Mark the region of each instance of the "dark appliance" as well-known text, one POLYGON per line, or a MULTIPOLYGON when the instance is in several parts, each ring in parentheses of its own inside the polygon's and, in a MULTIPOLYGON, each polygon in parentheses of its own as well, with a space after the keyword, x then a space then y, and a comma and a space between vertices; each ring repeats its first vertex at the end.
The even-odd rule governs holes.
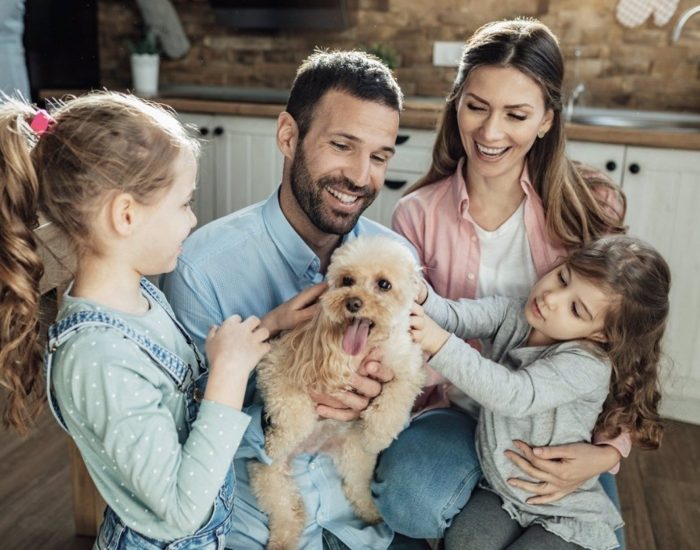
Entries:
POLYGON ((235 29, 244 30, 342 30, 352 25, 351 11, 348 4, 354 0, 209 0, 218 22, 235 29))
POLYGON ((81 90, 99 88, 100 83, 97 9, 97 0, 26 0, 24 43, 32 97, 36 100, 38 91, 44 89, 68 89, 81 90))

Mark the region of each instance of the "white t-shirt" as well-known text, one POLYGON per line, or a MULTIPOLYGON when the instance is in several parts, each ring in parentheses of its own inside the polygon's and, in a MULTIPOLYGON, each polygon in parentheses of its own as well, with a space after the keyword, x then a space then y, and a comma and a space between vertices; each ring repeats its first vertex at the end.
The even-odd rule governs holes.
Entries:
MULTIPOLYGON (((527 297, 538 278, 531 252, 525 226, 524 215, 524 200, 513 214, 500 226, 493 231, 488 231, 474 224, 480 247, 480 264, 476 298, 496 295, 523 298, 527 297)), ((474 416, 478 416, 478 404, 455 386, 450 385, 447 391, 447 396, 452 404, 474 416)), ((482 355, 490 357, 488 342, 482 342, 482 355)))
POLYGON ((475 228, 480 244, 480 264, 476 298, 496 295, 521 298, 526 298, 537 280, 537 275, 527 236, 524 218, 524 200, 513 214, 499 227, 493 231, 487 231, 475 224, 475 228))

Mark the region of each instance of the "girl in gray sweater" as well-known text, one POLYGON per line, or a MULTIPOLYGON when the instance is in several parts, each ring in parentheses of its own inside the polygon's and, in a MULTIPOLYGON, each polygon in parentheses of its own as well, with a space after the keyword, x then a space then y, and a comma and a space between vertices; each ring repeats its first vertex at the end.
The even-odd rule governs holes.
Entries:
POLYGON ((512 447, 514 440, 527 441, 538 447, 590 440, 593 430, 615 438, 623 425, 637 444, 647 448, 658 448, 662 430, 658 413, 658 369, 661 339, 666 325, 670 276, 668 265, 651 246, 628 236, 608 236, 573 252, 567 260, 541 278, 525 301, 501 297, 454 301, 444 300, 426 286, 412 314, 412 335, 431 356, 429 365, 482 405, 476 441, 484 479, 460 516, 460 548, 466 541, 479 550, 510 548, 570 548, 611 549, 618 546, 614 531, 623 521, 597 480, 591 480, 560 500, 547 504, 527 503, 528 493, 512 485, 508 479, 522 475, 503 453, 512 447), (463 339, 480 338, 489 341, 489 358, 483 357, 463 339))

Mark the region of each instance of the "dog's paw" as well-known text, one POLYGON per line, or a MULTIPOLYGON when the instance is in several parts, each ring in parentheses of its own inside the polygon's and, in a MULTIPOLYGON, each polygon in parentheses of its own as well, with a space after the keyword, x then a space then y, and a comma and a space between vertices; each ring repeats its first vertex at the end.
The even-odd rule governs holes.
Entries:
POLYGON ((369 524, 375 524, 380 523, 383 519, 376 507, 373 501, 364 502, 361 509, 356 506, 355 509, 356 515, 366 523, 369 524))

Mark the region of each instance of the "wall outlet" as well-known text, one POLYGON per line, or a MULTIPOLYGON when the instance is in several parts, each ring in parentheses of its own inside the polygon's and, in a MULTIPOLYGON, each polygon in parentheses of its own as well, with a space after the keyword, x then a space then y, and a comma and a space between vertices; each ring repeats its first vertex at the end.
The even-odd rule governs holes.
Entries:
POLYGON ((433 66, 452 67, 457 67, 461 58, 464 45, 464 42, 452 41, 436 41, 433 45, 433 66))

